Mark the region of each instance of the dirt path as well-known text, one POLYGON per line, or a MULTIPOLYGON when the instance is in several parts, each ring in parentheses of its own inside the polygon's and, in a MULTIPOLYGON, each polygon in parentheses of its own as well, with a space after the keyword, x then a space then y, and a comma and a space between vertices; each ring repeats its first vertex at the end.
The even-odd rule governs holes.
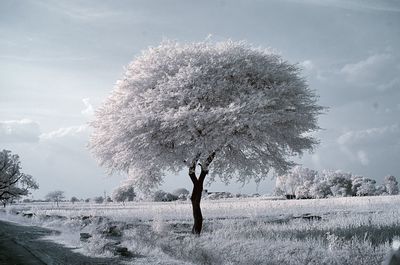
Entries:
POLYGON ((0 221, 0 264, 3 265, 41 265, 45 264, 50 265, 86 265, 95 264, 93 265, 108 264, 119 264, 117 259, 92 258, 76 253, 72 252, 72 250, 56 243, 39 239, 44 236, 49 235, 54 231, 37 227, 23 226, 8 222, 0 221))

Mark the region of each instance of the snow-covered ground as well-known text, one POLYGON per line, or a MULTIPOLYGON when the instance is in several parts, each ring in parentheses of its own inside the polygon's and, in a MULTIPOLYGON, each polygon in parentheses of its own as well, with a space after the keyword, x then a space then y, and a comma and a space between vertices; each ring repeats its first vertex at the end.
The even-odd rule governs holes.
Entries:
POLYGON ((169 202, 136 202, 121 204, 62 203, 57 207, 51 203, 38 203, 13 205, 0 212, 0 218, 30 225, 36 225, 61 230, 61 235, 53 235, 50 239, 75 247, 82 253, 93 256, 108 256, 116 254, 131 257, 122 259, 129 264, 380 264, 391 248, 392 242, 400 239, 400 196, 379 196, 375 197, 352 197, 306 200, 274 200, 262 197, 254 198, 236 198, 220 200, 203 200, 202 205, 204 219, 204 230, 199 238, 190 233, 192 220, 190 203, 185 201, 169 202))

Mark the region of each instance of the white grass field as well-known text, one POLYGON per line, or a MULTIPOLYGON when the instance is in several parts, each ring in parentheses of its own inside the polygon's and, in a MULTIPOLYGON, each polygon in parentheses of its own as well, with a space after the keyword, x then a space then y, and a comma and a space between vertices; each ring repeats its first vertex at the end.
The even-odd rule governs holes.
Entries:
POLYGON ((136 202, 121 204, 62 203, 57 207, 51 203, 20 204, 7 207, 0 213, 0 218, 28 225, 37 225, 59 230, 62 234, 51 236, 52 240, 77 248, 79 252, 93 256, 113 256, 117 247, 126 247, 131 257, 122 259, 128 264, 323 264, 380 264, 400 237, 400 196, 378 196, 374 197, 351 197, 307 200, 273 200, 264 197, 217 200, 203 200, 202 205, 204 219, 204 231, 200 237, 190 234, 192 221, 190 202, 136 202), (80 240, 80 233, 88 233, 89 239, 80 240))

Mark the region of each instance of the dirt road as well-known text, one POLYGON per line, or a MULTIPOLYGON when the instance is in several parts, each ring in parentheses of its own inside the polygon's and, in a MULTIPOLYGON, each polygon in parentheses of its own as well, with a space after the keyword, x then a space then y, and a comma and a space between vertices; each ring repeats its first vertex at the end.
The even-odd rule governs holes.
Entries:
POLYGON ((13 223, 2 221, 0 221, 0 265, 41 265, 45 264, 52 265, 88 265, 92 264, 96 265, 105 264, 118 264, 118 260, 114 259, 91 258, 72 252, 73 251, 59 244, 41 239, 42 237, 50 234, 55 231, 37 227, 21 226, 13 223))

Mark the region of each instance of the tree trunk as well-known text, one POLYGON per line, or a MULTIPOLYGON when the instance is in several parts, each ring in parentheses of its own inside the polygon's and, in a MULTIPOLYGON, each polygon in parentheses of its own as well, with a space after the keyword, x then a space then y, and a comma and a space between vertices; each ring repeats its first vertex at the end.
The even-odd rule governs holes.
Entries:
POLYGON ((189 177, 191 178, 193 185, 193 189, 191 197, 192 207, 193 212, 194 224, 192 229, 192 233, 198 235, 201 233, 203 221, 203 216, 202 216, 200 204, 202 195, 203 187, 204 180, 208 173, 208 167, 214 159, 215 155, 215 150, 208 157, 201 166, 201 171, 199 177, 197 178, 195 173, 197 164, 200 156, 200 154, 193 160, 189 168, 189 177))
POLYGON ((194 184, 193 189, 192 195, 191 196, 192 208, 193 212, 194 224, 192 229, 192 233, 195 234, 199 235, 201 233, 203 220, 200 204, 203 188, 203 183, 199 183, 194 184))

